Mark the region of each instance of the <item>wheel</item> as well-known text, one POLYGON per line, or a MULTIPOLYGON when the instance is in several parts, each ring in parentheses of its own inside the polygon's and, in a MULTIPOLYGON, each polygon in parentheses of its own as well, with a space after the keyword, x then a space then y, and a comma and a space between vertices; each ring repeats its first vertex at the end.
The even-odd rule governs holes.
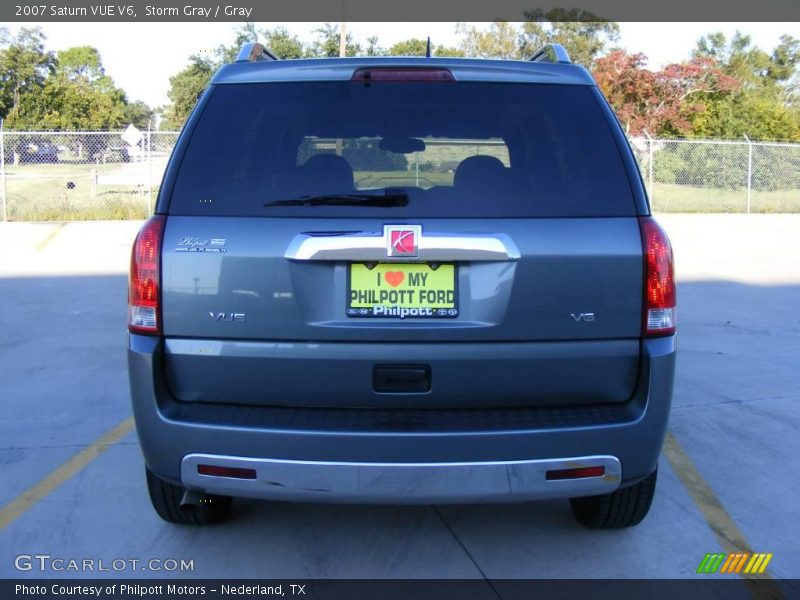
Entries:
POLYGON ((147 486, 151 502, 155 510, 163 520, 172 523, 184 525, 205 525, 215 523, 223 520, 229 511, 232 499, 226 496, 207 495, 203 496, 199 506, 181 506, 181 502, 185 492, 185 488, 165 481, 146 469, 147 486))
POLYGON ((631 486, 619 489, 612 493, 598 496, 570 498, 571 509, 576 519, 586 527, 597 529, 616 529, 634 526, 640 523, 649 512, 656 486, 657 468, 653 473, 643 480, 631 486))

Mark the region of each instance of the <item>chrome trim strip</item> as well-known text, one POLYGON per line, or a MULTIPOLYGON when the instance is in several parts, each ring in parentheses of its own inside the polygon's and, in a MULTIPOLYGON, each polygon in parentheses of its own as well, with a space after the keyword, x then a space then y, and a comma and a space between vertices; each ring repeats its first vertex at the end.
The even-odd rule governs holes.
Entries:
POLYGON ((181 478, 183 485, 190 489, 213 494, 281 500, 365 503, 381 503, 512 502, 551 498, 560 498, 611 493, 618 488, 621 480, 621 463, 616 457, 608 455, 514 461, 441 463, 370 463, 268 459, 200 454, 189 454, 182 459, 181 478), (546 480, 546 471, 604 465, 604 476, 567 480, 546 480), (256 479, 240 479, 197 474, 198 464, 255 469, 256 479))
POLYGON ((412 258, 389 257, 387 253, 387 235, 385 230, 383 234, 364 232, 352 233, 315 235, 311 232, 297 235, 290 243, 284 255, 286 259, 302 261, 422 262, 469 261, 517 261, 520 257, 520 252, 515 244, 507 234, 458 234, 426 233, 419 236, 417 255, 412 258))

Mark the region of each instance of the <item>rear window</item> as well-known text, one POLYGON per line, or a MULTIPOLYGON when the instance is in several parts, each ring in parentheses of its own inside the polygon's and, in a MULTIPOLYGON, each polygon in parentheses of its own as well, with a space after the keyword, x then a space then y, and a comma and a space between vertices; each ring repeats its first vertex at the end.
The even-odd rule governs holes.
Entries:
POLYGON ((177 174, 169 209, 170 213, 184 215, 350 217, 533 217, 634 216, 634 199, 620 153, 606 117, 591 89, 585 86, 479 83, 414 83, 306 82, 302 83, 226 84, 213 89, 193 132, 177 174), (285 205, 287 201, 331 196, 360 197, 385 193, 407 197, 403 206, 334 205, 285 205))

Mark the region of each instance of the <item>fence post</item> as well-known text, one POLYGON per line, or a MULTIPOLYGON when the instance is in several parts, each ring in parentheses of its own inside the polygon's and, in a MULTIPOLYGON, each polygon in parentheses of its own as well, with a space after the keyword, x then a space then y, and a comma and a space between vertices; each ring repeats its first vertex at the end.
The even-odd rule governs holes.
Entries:
POLYGON ((752 143, 748 136, 744 133, 744 137, 747 142, 748 146, 748 163, 747 186, 747 211, 748 215, 751 211, 751 202, 752 180, 752 143))
POLYGON ((7 222, 6 182, 5 163, 5 149, 4 126, 4 120, 0 118, 0 202, 2 205, 2 218, 3 222, 7 222))
POLYGON ((652 208, 653 198, 653 162, 654 158, 653 145, 653 140, 649 133, 645 129, 643 131, 648 141, 648 194, 651 206, 652 208))
POLYGON ((147 158, 148 162, 147 171, 147 188, 148 192, 147 195, 148 202, 146 215, 151 215, 152 205, 152 158, 151 139, 152 119, 148 121, 147 140, 147 158))

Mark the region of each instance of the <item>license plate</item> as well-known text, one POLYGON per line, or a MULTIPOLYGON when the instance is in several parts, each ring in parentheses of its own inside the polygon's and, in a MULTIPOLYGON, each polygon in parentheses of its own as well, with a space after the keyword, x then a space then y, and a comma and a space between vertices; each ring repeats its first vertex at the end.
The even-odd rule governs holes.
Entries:
POLYGON ((398 263, 386 263, 370 264, 354 263, 349 266, 347 315, 351 317, 408 318, 456 318, 458 314, 456 266, 454 264, 398 263))

